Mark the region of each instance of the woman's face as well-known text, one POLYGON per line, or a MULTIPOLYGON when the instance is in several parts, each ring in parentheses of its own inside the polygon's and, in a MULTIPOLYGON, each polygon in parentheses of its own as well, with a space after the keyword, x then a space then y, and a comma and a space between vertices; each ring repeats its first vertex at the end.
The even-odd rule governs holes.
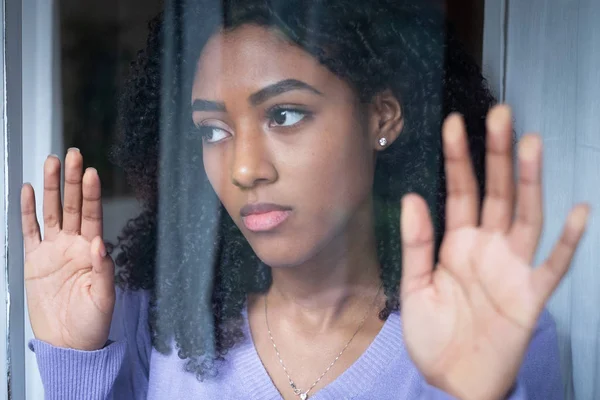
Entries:
POLYGON ((350 86, 317 62, 310 54, 286 41, 279 35, 265 28, 247 25, 226 33, 215 34, 206 45, 198 62, 192 93, 193 120, 198 129, 197 134, 203 135, 203 162, 208 177, 217 195, 260 259, 271 267, 292 266, 311 260, 332 242, 346 240, 352 229, 365 230, 362 222, 370 222, 370 199, 374 170, 374 155, 378 138, 371 133, 368 107, 362 106, 350 86), (355 221, 359 215, 368 215, 368 221, 355 221))

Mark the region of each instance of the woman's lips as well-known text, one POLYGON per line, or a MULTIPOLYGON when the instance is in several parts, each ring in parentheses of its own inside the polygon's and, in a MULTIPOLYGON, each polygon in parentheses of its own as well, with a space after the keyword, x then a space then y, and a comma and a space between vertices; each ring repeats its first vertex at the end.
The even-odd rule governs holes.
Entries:
POLYGON ((249 230, 255 232, 268 231, 273 229, 278 226, 286 220, 291 213, 291 211, 274 211, 265 213, 261 214, 252 214, 242 218, 245 226, 249 230))
POLYGON ((291 209, 288 207, 272 204, 261 203, 259 204, 250 204, 243 207, 240 212, 244 224, 247 229, 254 232, 262 232, 271 230, 282 224, 291 214, 291 209))

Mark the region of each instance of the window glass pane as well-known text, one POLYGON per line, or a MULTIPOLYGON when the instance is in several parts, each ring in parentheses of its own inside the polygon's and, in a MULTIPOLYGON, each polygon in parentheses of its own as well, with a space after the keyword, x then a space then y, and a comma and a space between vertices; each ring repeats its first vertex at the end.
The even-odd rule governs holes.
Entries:
MULTIPOLYGON (((599 234, 593 217, 599 195, 592 183, 598 172, 598 133, 593 122, 598 102, 597 54, 600 6, 589 0, 561 1, 407 0, 209 0, 131 1, 66 0, 57 9, 57 59, 61 68, 52 95, 59 100, 61 154, 46 159, 34 184, 43 233, 38 235, 33 213, 24 212, 25 284, 34 339, 30 343, 47 396, 58 398, 298 399, 473 398, 593 399, 600 393, 597 381, 599 314, 594 307, 600 276, 593 267, 600 255, 593 245, 599 234)), ((34 210, 33 190, 24 187, 23 210, 34 210)))

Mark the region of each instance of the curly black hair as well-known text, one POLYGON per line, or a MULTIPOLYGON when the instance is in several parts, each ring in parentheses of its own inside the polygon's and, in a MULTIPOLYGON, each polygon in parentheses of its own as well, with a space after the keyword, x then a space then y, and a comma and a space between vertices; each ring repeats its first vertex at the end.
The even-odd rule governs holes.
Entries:
POLYGON ((202 168, 202 147, 198 139, 186 133, 191 128, 190 93, 195 64, 204 45, 215 32, 231 30, 244 24, 253 24, 277 30, 291 42, 305 50, 349 84, 363 103, 368 103, 374 94, 390 89, 400 101, 405 121, 402 135, 378 157, 373 188, 378 255, 387 303, 378 315, 384 320, 399 307, 398 294, 401 271, 401 257, 399 221, 401 196, 414 191, 424 197, 431 209, 436 235, 436 249, 440 245, 443 233, 446 190, 441 141, 441 124, 450 112, 460 112, 464 117, 469 133, 469 143, 481 195, 483 191, 485 144, 485 115, 495 102, 476 62, 467 54, 446 22, 442 11, 419 0, 175 0, 152 22, 146 48, 138 54, 120 104, 120 128, 122 140, 113 150, 113 160, 124 169, 143 206, 141 214, 128 222, 118 241, 117 283, 128 290, 146 290, 151 293, 149 323, 154 349, 165 354, 176 348, 181 359, 187 359, 186 368, 201 380, 218 372, 218 363, 242 337, 242 312, 248 293, 265 292, 271 283, 270 269, 259 260, 218 200, 202 168))

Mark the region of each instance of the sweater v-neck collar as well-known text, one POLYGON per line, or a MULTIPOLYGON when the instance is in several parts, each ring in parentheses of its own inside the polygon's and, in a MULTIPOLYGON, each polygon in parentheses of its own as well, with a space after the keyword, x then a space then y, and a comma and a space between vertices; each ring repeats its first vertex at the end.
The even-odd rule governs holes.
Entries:
MULTIPOLYGON (((313 400, 338 399, 351 399, 369 390, 370 386, 378 379, 393 359, 399 357, 408 357, 402 341, 402 334, 399 314, 397 311, 390 314, 379 332, 365 351, 352 365, 332 382, 308 397, 313 400)), ((239 345, 236 358, 238 362, 237 368, 241 377, 244 388, 250 400, 281 400, 282 396, 272 381, 261 360, 255 347, 248 320, 246 305, 243 309, 243 331, 245 338, 239 345)))

